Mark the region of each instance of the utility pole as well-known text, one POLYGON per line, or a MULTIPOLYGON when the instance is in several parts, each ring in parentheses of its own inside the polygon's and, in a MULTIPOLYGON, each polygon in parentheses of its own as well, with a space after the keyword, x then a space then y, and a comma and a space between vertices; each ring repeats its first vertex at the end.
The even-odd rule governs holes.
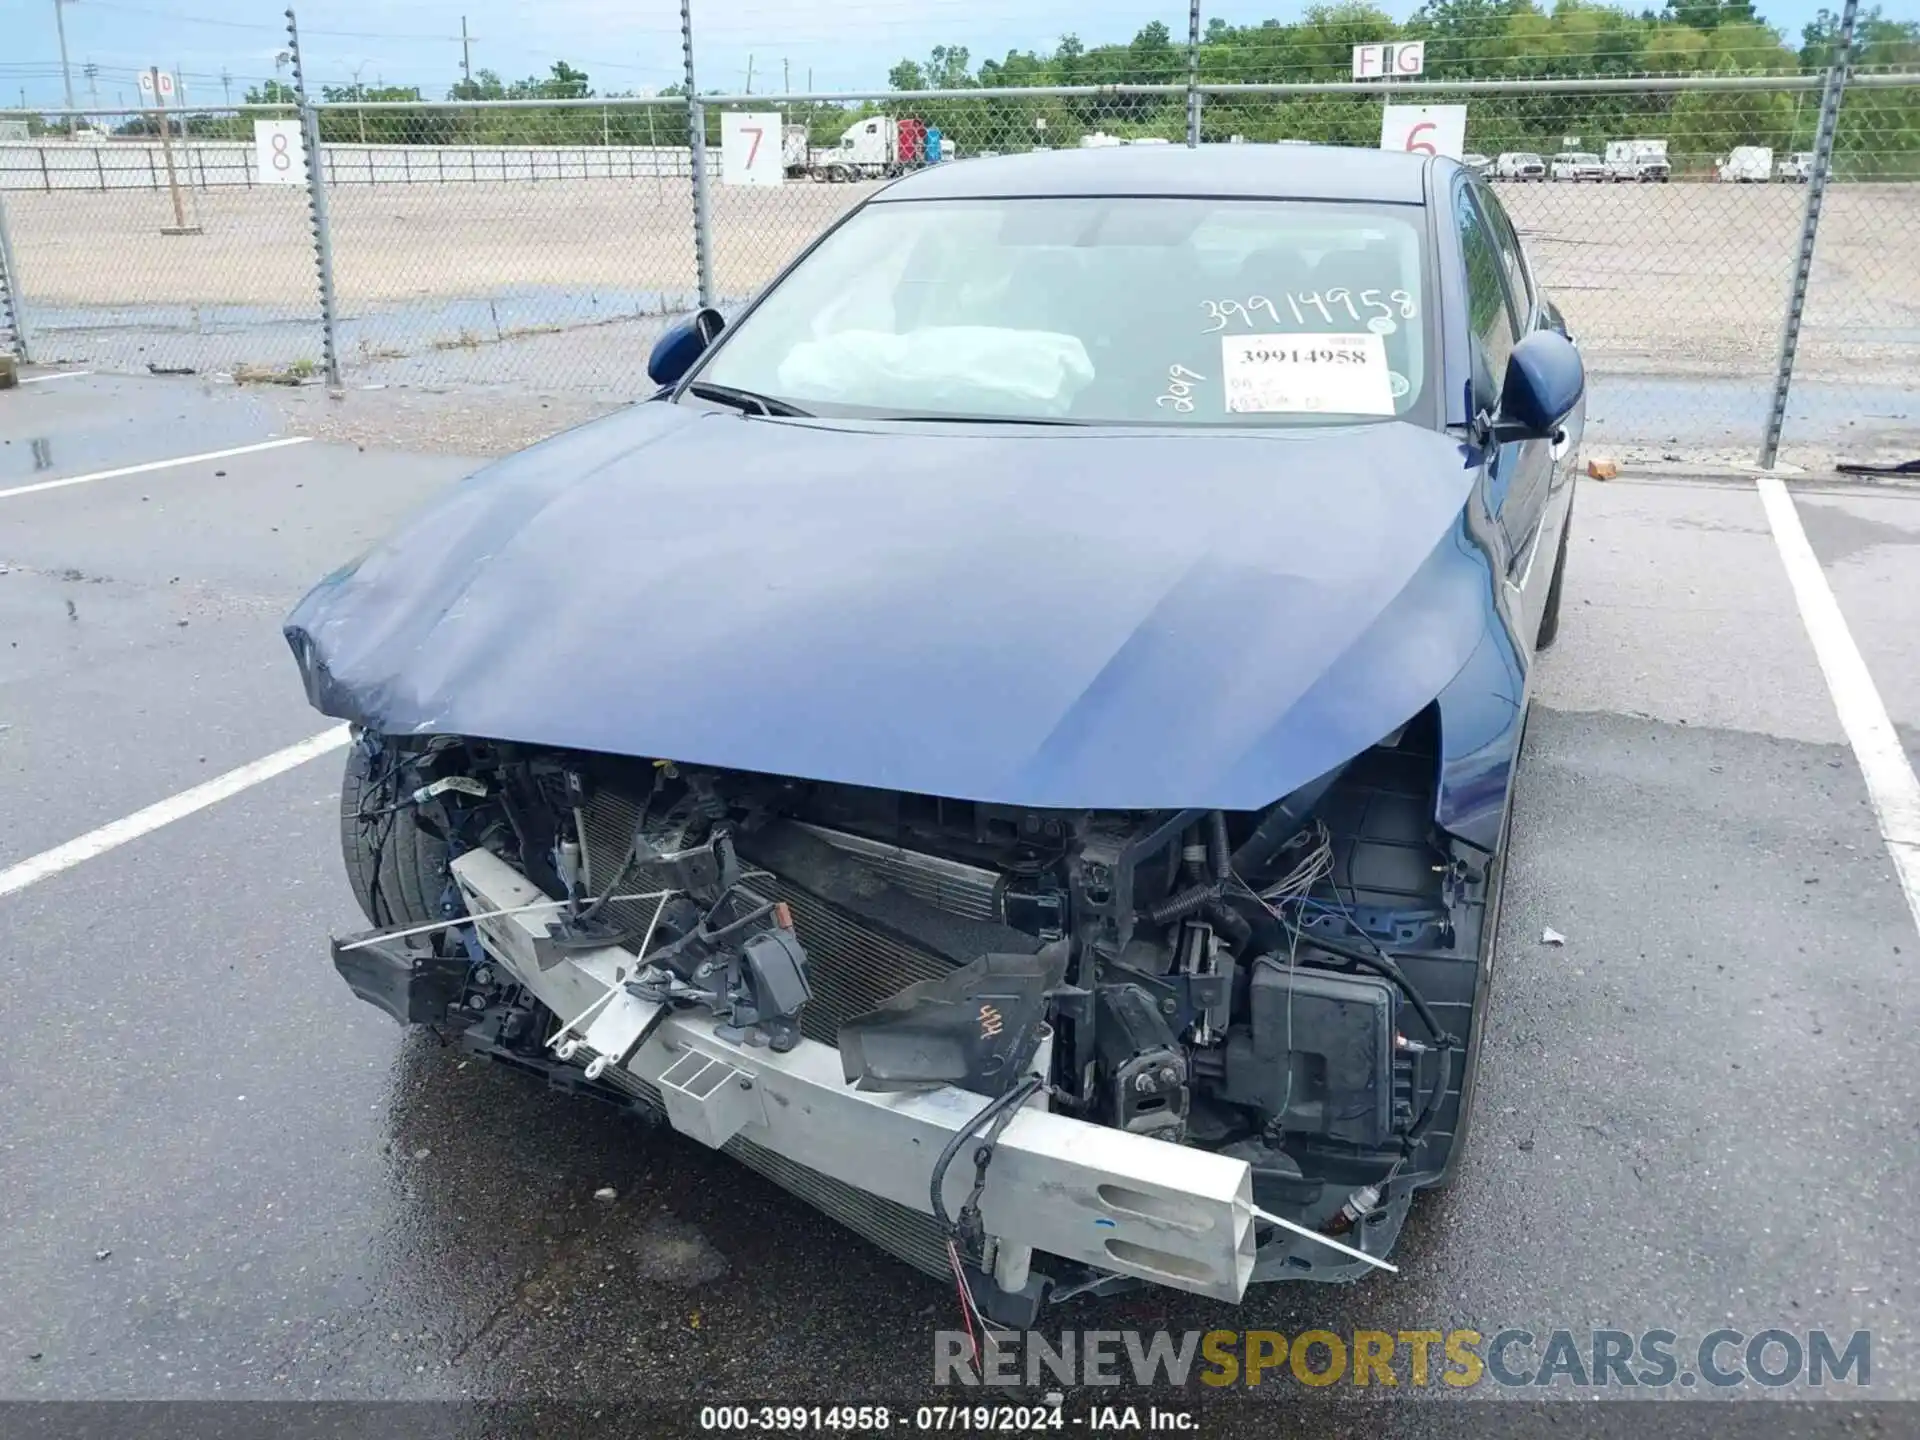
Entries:
MULTIPOLYGON (((367 61, 363 61, 353 69, 354 85, 354 95, 357 102, 365 100, 361 81, 361 74, 367 61)), ((357 109, 359 143, 366 145, 364 109, 357 109)))
POLYGON ((223 97, 227 106, 231 107, 231 75, 228 69, 223 67, 220 77, 223 89, 223 97))
POLYGON ((98 65, 88 60, 83 66, 83 73, 88 83, 89 94, 95 108, 99 106, 99 98, 97 88, 98 65))
POLYGON ((745 94, 751 95, 752 89, 754 62, 754 56, 750 52, 749 59, 749 63, 746 72, 745 94))
POLYGON ((162 227, 161 235, 189 235, 201 233, 199 227, 187 225, 179 186, 166 110, 165 96, 160 84, 160 75, 157 67, 151 67, 148 72, 155 105, 159 132, 175 220, 174 227, 162 227))
POLYGON ((783 83, 782 87, 783 93, 791 93, 790 78, 790 61, 783 57, 782 65, 783 69, 783 83))
MULTIPOLYGON (((74 109, 74 100, 64 23, 63 6, 73 0, 54 0, 54 4, 60 52, 66 108, 70 112, 74 109)), ((68 129, 71 136, 74 126, 74 118, 70 113, 67 118, 68 129)))
POLYGON ((461 18, 461 30, 463 82, 470 87, 472 79, 470 59, 470 38, 468 33, 467 18, 464 14, 461 18))

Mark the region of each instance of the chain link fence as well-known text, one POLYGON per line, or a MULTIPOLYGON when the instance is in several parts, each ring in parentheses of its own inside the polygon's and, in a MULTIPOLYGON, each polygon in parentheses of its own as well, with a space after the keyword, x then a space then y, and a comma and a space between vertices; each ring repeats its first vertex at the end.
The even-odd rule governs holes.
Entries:
POLYGON ((94 112, 103 122, 153 135, 126 144, 70 139, 0 142, 0 183, 17 288, 15 299, 33 356, 43 363, 79 363, 100 369, 184 374, 214 371, 295 380, 319 375, 323 350, 306 186, 234 183, 229 136, 250 132, 253 113, 196 110, 192 129, 161 142, 153 116, 140 111, 94 112))
MULTIPOLYGON (((1465 106, 1465 148, 1515 222, 1543 284, 1585 349, 1592 381, 1589 435, 1627 450, 1752 459, 1768 429, 1812 190, 1824 191, 1785 419, 1786 443, 1833 453, 1912 441, 1920 372, 1920 75, 1857 74, 1845 88, 1826 169, 1818 164, 1822 74, 1477 81, 1230 83, 899 91, 881 94, 432 103, 331 103, 312 107, 328 221, 339 381, 347 385, 519 386, 629 396, 646 393, 645 356, 661 326, 701 302, 739 307, 828 225, 904 169, 1035 149, 1185 143, 1196 107, 1201 143, 1380 145, 1383 105, 1465 106), (695 126, 704 144, 704 186, 695 177, 695 126)), ((189 369, 293 380, 320 374, 327 356, 306 187, 262 183, 249 135, 255 112, 199 112, 173 147, 173 183, 155 140, 0 142, 0 189, 12 245, 14 294, 36 358, 118 369, 189 369)))

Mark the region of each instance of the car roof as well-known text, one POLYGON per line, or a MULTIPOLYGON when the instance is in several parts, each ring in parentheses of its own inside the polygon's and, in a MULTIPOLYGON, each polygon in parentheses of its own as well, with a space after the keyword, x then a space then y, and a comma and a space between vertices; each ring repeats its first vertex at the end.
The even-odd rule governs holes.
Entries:
POLYGON ((1064 196, 1128 195, 1343 200, 1414 204, 1424 203, 1427 157, 1362 148, 1285 144, 1212 144, 1199 146, 1114 146, 967 159, 925 167, 894 183, 874 198, 887 201, 1064 196))

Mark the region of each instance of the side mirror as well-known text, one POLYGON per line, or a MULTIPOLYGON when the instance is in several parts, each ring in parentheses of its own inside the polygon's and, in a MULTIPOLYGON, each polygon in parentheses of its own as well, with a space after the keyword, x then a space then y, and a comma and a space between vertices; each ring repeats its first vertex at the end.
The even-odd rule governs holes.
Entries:
POLYGON ((1550 330, 1534 332, 1521 340, 1511 351, 1490 438, 1498 442, 1529 439, 1551 439, 1584 393, 1584 366, 1578 349, 1566 336, 1550 330))
POLYGON ((725 320, 718 310, 704 307, 664 331, 654 345, 647 364, 647 373, 654 382, 663 386, 677 383, 719 336, 725 326, 725 320))

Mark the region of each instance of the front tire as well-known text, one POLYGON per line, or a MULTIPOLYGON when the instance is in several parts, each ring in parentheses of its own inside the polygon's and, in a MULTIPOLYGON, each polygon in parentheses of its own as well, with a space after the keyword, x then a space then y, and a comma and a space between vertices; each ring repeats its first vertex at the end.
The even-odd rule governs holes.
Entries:
POLYGON ((375 928, 423 924, 444 918, 440 904, 448 882, 448 845, 419 827, 416 810, 410 806, 394 809, 401 785, 391 765, 395 752, 376 738, 362 734, 349 749, 342 781, 340 817, 342 852, 350 884, 363 912, 375 928))

